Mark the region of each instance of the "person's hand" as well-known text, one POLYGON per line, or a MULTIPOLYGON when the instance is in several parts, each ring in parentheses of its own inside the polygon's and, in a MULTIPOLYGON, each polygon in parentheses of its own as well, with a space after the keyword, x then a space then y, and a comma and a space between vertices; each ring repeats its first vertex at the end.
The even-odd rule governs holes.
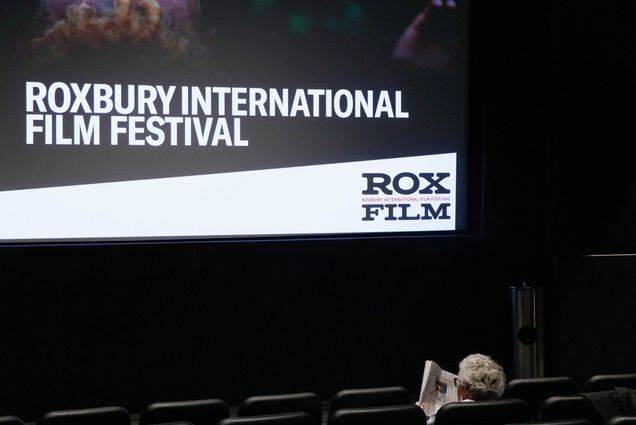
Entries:
POLYGON ((435 71, 444 71, 449 70, 457 49, 457 41, 453 33, 449 34, 453 29, 451 24, 462 24, 459 22, 455 23, 458 12, 458 6, 455 0, 431 0, 415 18, 405 31, 395 47, 393 54, 394 58, 408 63, 422 70, 435 71))

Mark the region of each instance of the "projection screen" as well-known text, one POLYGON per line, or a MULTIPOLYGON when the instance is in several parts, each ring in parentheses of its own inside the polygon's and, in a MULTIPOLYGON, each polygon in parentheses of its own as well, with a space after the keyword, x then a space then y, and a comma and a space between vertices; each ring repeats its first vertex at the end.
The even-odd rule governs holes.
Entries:
POLYGON ((460 1, 264 0, 43 0, 12 3, 3 17, 0 120, 0 242, 98 241, 291 236, 423 234, 430 232, 457 232, 466 229, 467 142, 468 3, 460 1))

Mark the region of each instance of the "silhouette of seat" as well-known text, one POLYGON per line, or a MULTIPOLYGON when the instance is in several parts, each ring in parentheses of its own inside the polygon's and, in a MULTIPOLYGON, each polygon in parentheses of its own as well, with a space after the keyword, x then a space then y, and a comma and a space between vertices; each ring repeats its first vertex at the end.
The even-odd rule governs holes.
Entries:
POLYGON ((224 419, 217 424, 220 425, 318 425, 312 416, 304 412, 292 412, 294 413, 289 413, 269 415, 249 416, 241 417, 236 417, 224 419))
MULTIPOLYGON (((525 423, 505 424, 508 425, 593 425, 593 423, 586 419, 569 419, 565 420, 551 421, 547 421, 531 422, 525 423)), ((624 424, 627 425, 629 424, 624 424)))
POLYGON ((177 421, 173 422, 170 422, 158 424, 152 424, 155 425, 193 425, 192 423, 185 421, 177 421))
POLYGON ((0 425, 24 425, 22 420, 20 418, 13 416, 1 416, 0 419, 0 425))
POLYGON ((194 425, 215 425, 221 420, 229 417, 229 409, 227 405, 224 401, 216 399, 153 403, 145 408, 140 415, 139 425, 143 425, 162 424, 174 422, 188 422, 194 425))
POLYGON ((331 419, 333 425, 426 425, 426 416, 422 409, 412 404, 405 405, 363 408, 354 408, 340 409, 335 412, 331 419))
POLYGON ((612 390, 616 387, 623 387, 636 389, 636 374, 607 374, 603 375, 596 375, 592 377, 584 384, 583 391, 586 392, 594 392, 612 390))
POLYGON ((518 399, 503 399, 499 400, 480 401, 470 402, 456 402, 445 404, 438 410, 435 420, 435 425, 503 425, 509 423, 515 423, 530 422, 532 418, 530 406, 525 401, 518 399))
POLYGON ((355 389, 349 389, 343 390, 337 393, 332 397, 329 410, 328 424, 331 424, 331 418, 336 411, 347 408, 364 408, 390 406, 402 405, 411 403, 410 395, 406 389, 402 387, 383 387, 381 388, 355 389))
POLYGON ((553 377, 551 378, 543 378, 513 379, 507 383, 503 397, 507 399, 511 398, 522 399, 528 403, 533 413, 533 417, 537 415, 541 403, 551 396, 572 395, 579 393, 577 385, 573 379, 568 377, 553 377))
POLYGON ((581 395, 575 395, 571 396, 555 396, 547 398, 541 405, 539 411, 539 421, 555 421, 559 420, 583 418, 593 422, 594 418, 587 405, 584 399, 581 395))
POLYGON ((611 419, 607 422, 607 425, 636 425, 636 416, 618 416, 611 419))
POLYGON ((248 398, 239 406, 238 413, 238 417, 298 412, 304 412, 313 417, 317 424, 322 423, 322 403, 319 397, 313 393, 296 393, 291 394, 260 396, 256 396, 248 398))
POLYGON ((112 406, 114 407, 108 407, 88 409, 57 411, 47 413, 38 420, 37 425, 130 425, 130 417, 125 408, 112 406))

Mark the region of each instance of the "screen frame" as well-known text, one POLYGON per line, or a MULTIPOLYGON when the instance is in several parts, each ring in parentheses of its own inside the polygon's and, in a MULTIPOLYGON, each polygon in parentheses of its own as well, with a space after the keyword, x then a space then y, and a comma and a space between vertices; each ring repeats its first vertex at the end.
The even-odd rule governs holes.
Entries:
POLYGON ((465 0, 468 11, 465 30, 467 35, 467 56, 465 80, 465 102, 464 107, 466 159, 466 168, 457 170, 457 180, 466 184, 459 185, 456 196, 456 208, 465 210, 462 229, 449 231, 428 231, 349 233, 257 235, 217 236, 212 235, 155 237, 78 238, 10 240, 0 240, 0 248, 15 247, 124 245, 157 245, 219 243, 238 243, 318 241, 326 241, 360 239, 364 240, 414 238, 437 239, 441 238, 478 240, 483 240, 484 213, 484 174, 485 162, 483 124, 484 119, 483 110, 484 97, 483 92, 483 6, 472 0, 465 0))

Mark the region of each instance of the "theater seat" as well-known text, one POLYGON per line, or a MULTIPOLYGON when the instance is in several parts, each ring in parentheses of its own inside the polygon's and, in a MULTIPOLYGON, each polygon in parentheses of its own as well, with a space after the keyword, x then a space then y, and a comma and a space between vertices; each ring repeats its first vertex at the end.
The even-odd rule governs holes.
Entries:
POLYGON ((264 415, 295 412, 304 412, 313 417, 317 424, 321 424, 322 420, 322 403, 319 397, 313 393, 296 393, 294 394, 275 395, 263 396, 256 396, 248 398, 239 406, 238 413, 239 417, 249 416, 264 415))
POLYGON ((333 425, 426 425, 426 416, 422 409, 412 404, 407 405, 361 408, 340 409, 333 414, 332 421, 333 425))
POLYGON ((351 408, 363 408, 402 405, 411 403, 410 395, 406 389, 402 387, 385 387, 381 388, 357 389, 349 389, 343 390, 337 393, 332 397, 329 412, 328 424, 330 424, 333 414, 340 409, 351 408))
POLYGON ((584 385, 583 392, 594 392, 612 390, 616 387, 623 387, 636 389, 636 374, 607 374, 605 375, 596 375, 590 378, 584 385))
POLYGON ((636 425, 636 416, 618 416, 611 419, 607 422, 607 425, 636 425))
POLYGON ((539 421, 551 421, 582 418, 592 421, 595 421, 583 397, 579 395, 574 395, 572 396, 555 396, 547 398, 541 405, 539 411, 539 421))
POLYGON ((23 421, 19 418, 14 416, 1 416, 0 419, 0 425, 23 425, 23 421))
POLYGON ((524 423, 506 424, 509 425, 594 425, 589 420, 585 419, 570 419, 566 420, 552 421, 548 421, 532 422, 524 423))
POLYGON ((105 408, 82 409, 78 410, 58 411, 49 412, 40 418, 37 423, 39 425, 130 425, 130 417, 126 409, 119 407, 103 407, 105 408))
POLYGON ((532 410, 534 417, 538 414, 541 403, 551 396, 570 395, 578 394, 578 389, 577 385, 573 379, 568 377, 553 377, 551 378, 540 378, 518 379, 511 380, 506 386, 503 398, 509 399, 512 398, 521 399, 527 402, 532 410))
POLYGON ((221 420, 229 417, 229 409, 226 403, 219 399, 207 399, 202 400, 167 402, 154 403, 146 407, 142 412, 140 416, 139 425, 144 425, 159 424, 173 422, 188 422, 194 425, 215 425, 221 420))
POLYGON ((154 424, 152 425, 194 425, 189 422, 183 421, 178 421, 174 422, 170 422, 166 423, 154 424))
POLYGON ((509 423, 517 423, 530 422, 532 418, 530 407, 525 401, 518 399, 502 399, 498 400, 467 402, 459 402, 449 403, 441 407, 436 414, 435 425, 503 425, 509 423))
POLYGON ((316 423, 313 417, 307 413, 303 412, 296 412, 292 413, 289 413, 270 415, 248 416, 244 417, 236 417, 224 419, 217 424, 220 425, 321 425, 316 423))

